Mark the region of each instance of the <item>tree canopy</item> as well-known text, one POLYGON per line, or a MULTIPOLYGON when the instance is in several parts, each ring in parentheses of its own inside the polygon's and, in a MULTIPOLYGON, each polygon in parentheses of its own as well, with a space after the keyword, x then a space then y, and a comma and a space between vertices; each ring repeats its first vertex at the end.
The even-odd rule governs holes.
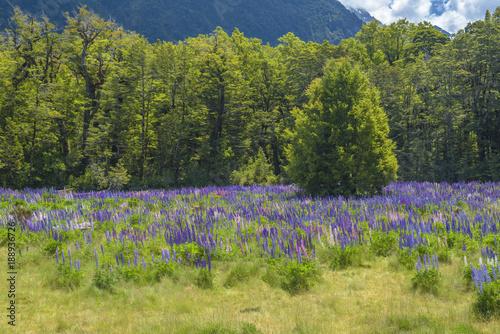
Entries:
MULTIPOLYGON (((342 171, 341 165, 350 173, 338 172, 333 181, 311 183, 311 191, 341 183, 351 195, 372 187, 376 189, 393 178, 394 161, 389 153, 390 142, 382 139, 388 137, 395 145, 399 180, 433 181, 500 181, 500 105, 499 100, 500 8, 468 26, 449 39, 427 23, 415 24, 402 20, 389 25, 369 23, 354 37, 338 44, 305 42, 292 33, 283 34, 275 48, 236 29, 230 34, 221 29, 176 43, 158 41, 152 44, 142 36, 125 30, 82 7, 77 13, 68 13, 66 27, 56 27, 46 18, 33 16, 17 10, 4 34, 0 36, 0 187, 72 187, 78 189, 95 189, 143 186, 158 188, 228 184, 237 180, 233 175, 260 175, 245 179, 266 182, 289 182, 302 172, 304 182, 314 177, 292 167, 298 158, 285 153, 289 144, 298 145, 299 138, 288 133, 299 133, 311 147, 317 146, 317 157, 303 150, 311 162, 328 170, 342 171)), ((336 194, 336 190, 327 190, 324 194, 336 194)))
POLYGON ((320 195, 354 195, 375 192, 396 179, 397 161, 393 152, 394 146, 388 137, 389 129, 387 117, 380 105, 376 88, 371 87, 367 77, 358 66, 352 66, 345 58, 338 61, 330 61, 325 68, 323 77, 314 81, 309 88, 309 103, 302 109, 295 109, 293 113, 296 117, 295 130, 291 135, 291 144, 288 150, 288 170, 291 180, 311 194, 320 195))

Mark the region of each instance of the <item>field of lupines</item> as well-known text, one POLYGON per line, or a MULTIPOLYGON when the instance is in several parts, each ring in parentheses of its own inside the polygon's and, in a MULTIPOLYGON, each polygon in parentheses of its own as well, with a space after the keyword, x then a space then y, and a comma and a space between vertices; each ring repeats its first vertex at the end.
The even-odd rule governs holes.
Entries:
MULTIPOLYGON (((305 300, 327 288, 329 280, 341 280, 350 275, 366 275, 377 268, 391 268, 387 275, 404 275, 406 281, 401 288, 409 299, 435 299, 453 304, 460 299, 467 300, 466 320, 453 328, 430 319, 401 319, 391 313, 383 324, 360 327, 344 324, 334 329, 331 324, 317 325, 314 319, 291 328, 297 332, 336 332, 340 329, 349 332, 458 332, 463 333, 498 332, 500 313, 500 269, 498 261, 500 218, 500 183, 472 183, 444 184, 400 182, 386 187, 383 195, 367 198, 311 198, 300 195, 300 190, 292 186, 213 187, 131 192, 70 192, 48 189, 27 189, 23 191, 0 189, 0 221, 2 228, 1 246, 9 252, 9 224, 15 223, 16 268, 20 274, 36 275, 36 267, 44 268, 46 280, 40 283, 45 290, 45 296, 88 292, 93 299, 104 298, 114 302, 123 291, 147 287, 161 292, 165 284, 176 290, 195 289, 206 297, 216 293, 224 302, 224 294, 247 288, 267 289, 299 305, 298 300, 305 300), (460 292, 451 296, 449 289, 454 289, 460 292)), ((290 328, 268 326, 256 316, 224 326, 224 319, 212 319, 206 327, 162 327, 161 332, 229 332, 240 333, 290 332, 290 328)), ((91 332, 104 329, 86 324, 75 326, 66 323, 56 328, 68 332, 91 332)), ((28 326, 23 319, 23 299, 18 304, 18 327, 28 326)), ((259 313, 265 302, 244 309, 240 313, 259 313)), ((50 328, 31 324, 28 329, 35 332, 50 328)), ((30 301, 24 310, 37 311, 36 303, 30 301)), ((130 323, 126 328, 115 327, 112 331, 132 331, 130 323)), ((140 331, 158 332, 139 325, 140 331)), ((18 287, 19 295, 29 286, 18 287)), ((351 284, 366 284, 357 279, 351 284)))

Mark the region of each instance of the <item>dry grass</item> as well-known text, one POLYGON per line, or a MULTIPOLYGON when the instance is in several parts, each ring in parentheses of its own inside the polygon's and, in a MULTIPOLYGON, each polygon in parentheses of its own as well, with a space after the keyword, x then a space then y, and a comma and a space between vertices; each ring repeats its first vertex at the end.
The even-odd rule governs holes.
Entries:
MULTIPOLYGON (((114 294, 100 290, 90 285, 94 269, 89 265, 84 285, 74 290, 60 290, 52 288, 50 282, 56 272, 53 260, 43 258, 38 264, 25 266, 18 271, 16 303, 17 307, 17 325, 14 332, 25 333, 237 333, 266 333, 500 333, 500 320, 484 322, 473 317, 471 311, 473 292, 465 290, 461 280, 460 259, 455 259, 452 265, 442 265, 443 284, 437 296, 412 292, 410 283, 413 272, 396 266, 394 257, 371 259, 366 267, 356 268, 333 272, 323 268, 322 280, 306 293, 293 296, 278 288, 272 288, 261 280, 258 273, 247 281, 227 289, 223 286, 232 265, 227 263, 216 267, 216 288, 212 290, 201 290, 194 285, 195 270, 183 268, 176 282, 167 277, 159 283, 151 286, 139 286, 132 283, 119 282, 114 294)), ((5 319, 0 327, 3 332, 13 332, 5 319)))

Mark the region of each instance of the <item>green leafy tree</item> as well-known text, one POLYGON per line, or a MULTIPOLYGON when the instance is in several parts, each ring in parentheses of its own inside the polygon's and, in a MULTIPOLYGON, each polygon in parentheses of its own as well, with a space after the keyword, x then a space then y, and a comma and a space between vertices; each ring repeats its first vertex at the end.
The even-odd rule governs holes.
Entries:
POLYGON ((393 151, 394 145, 388 137, 389 131, 387 116, 379 104, 377 89, 371 87, 366 75, 356 66, 352 66, 346 59, 338 62, 332 61, 325 67, 325 74, 323 78, 314 81, 309 88, 308 93, 310 100, 303 110, 298 109, 294 111, 296 118, 296 129, 291 134, 291 144, 287 152, 289 161, 288 172, 291 180, 311 194, 320 195, 353 195, 374 192, 396 179, 397 161, 393 151))
POLYGON ((231 176, 233 183, 241 185, 264 184, 268 185, 277 183, 277 177, 273 173, 272 166, 268 162, 263 150, 260 148, 255 158, 251 158, 246 166, 244 166, 239 170, 233 172, 231 176))

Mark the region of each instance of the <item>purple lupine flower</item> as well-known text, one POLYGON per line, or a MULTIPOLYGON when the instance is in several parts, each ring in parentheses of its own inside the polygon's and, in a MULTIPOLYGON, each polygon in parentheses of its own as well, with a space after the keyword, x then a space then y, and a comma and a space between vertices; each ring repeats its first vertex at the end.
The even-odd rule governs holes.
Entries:
POLYGON ((20 248, 19 250, 19 254, 22 258, 21 250, 20 248))
POLYGON ((116 261, 118 267, 119 265, 119 258, 117 253, 116 255, 116 261))
POLYGON ((64 252, 65 251, 61 250, 63 262, 64 265, 65 263, 65 259, 64 252))
POLYGON ((59 251, 58 247, 57 247, 55 255, 56 255, 56 260, 58 265, 59 263, 59 258, 58 251, 59 251))
POLYGON ((98 269, 98 265, 99 265, 97 252, 96 248, 94 248, 95 252, 96 267, 96 271, 98 269))
POLYGON ((103 245, 101 243, 101 250, 103 256, 104 254, 103 245))
POLYGON ((210 255, 211 254, 207 253, 208 264, 208 268, 210 272, 212 268, 212 267, 210 255))
POLYGON ((71 250, 68 246, 68 256, 70 264, 71 267, 72 258, 71 260, 71 250))

